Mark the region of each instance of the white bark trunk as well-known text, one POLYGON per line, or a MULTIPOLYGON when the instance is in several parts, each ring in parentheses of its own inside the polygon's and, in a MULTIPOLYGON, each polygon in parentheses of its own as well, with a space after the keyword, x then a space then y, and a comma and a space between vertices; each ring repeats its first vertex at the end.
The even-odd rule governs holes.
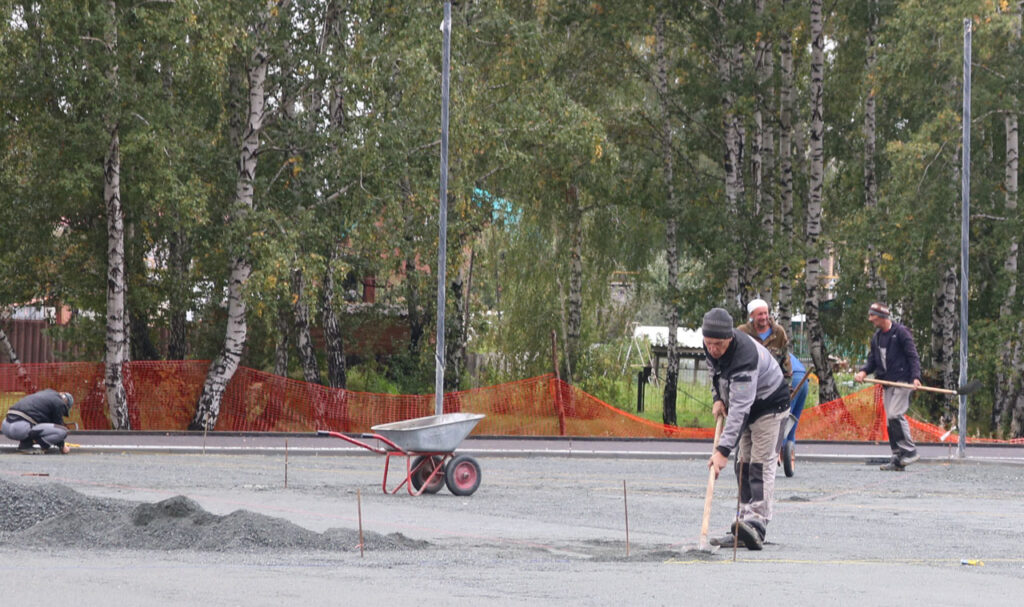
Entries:
MULTIPOLYGON (((1001 349, 1001 365, 997 368, 992 413, 992 427, 994 431, 1001 434, 1005 411, 1011 410, 1022 388, 1020 374, 1014 370, 1021 366, 1020 355, 1021 334, 1011 331, 1006 332, 1006 336, 1001 349)), ((1019 156, 1018 131, 1018 115, 1007 113, 1004 119, 1006 142, 1004 188, 1005 213, 1007 217, 1016 217, 1017 211, 1019 156)), ((1006 290, 1000 308, 1000 317, 1004 319, 1014 318, 1015 312, 1018 308, 1016 300, 1018 269, 1018 239, 1016 234, 1010 234, 1008 250, 1004 265, 1004 272, 1007 281, 1006 290)))
POLYGON ((821 220, 823 204, 824 154, 823 138, 824 134, 823 108, 824 43, 822 0, 811 0, 810 6, 811 42, 812 47, 811 79, 810 179, 805 233, 808 256, 806 262, 806 284, 805 305, 806 325, 810 351, 819 381, 820 402, 831 401, 839 397, 832 372, 819 315, 821 284, 820 276, 821 266, 819 238, 822 232, 821 220))
MULTIPOLYGON (((26 393, 32 393, 38 391, 38 389, 18 355, 6 332, 0 327, 0 346, 11 364, 16 366, 18 379, 26 393)), ((5 308, 0 316, 0 320, 7 321, 10 317, 11 312, 9 308, 5 308)))
POLYGON ((792 47, 792 34, 785 30, 780 37, 780 70, 781 74, 780 89, 779 176, 781 236, 787 242, 779 279, 779 320, 783 327, 792 335, 791 319, 792 315, 792 293, 790 259, 792 255, 795 238, 793 212, 794 205, 793 184, 792 138, 793 132, 793 110, 795 103, 794 70, 792 47))
POLYGON ((118 129, 115 125, 112 130, 104 166, 104 194, 107 216, 108 257, 106 314, 105 369, 104 381, 109 420, 113 430, 130 430, 126 391, 124 386, 123 369, 128 353, 125 307, 125 293, 126 289, 123 210, 121 205, 119 176, 120 170, 120 150, 118 129))
MULTIPOLYGON (((744 184, 742 171, 744 159, 744 135, 742 122, 735 110, 736 98, 733 81, 742 63, 742 55, 740 47, 723 43, 718 50, 717 66, 719 78, 725 91, 721 99, 725 148, 723 162, 725 184, 726 210, 732 224, 738 219, 740 202, 744 195, 744 184)), ((725 296, 728 308, 735 312, 744 308, 741 300, 740 271, 734 257, 730 256, 725 288, 725 296)), ((728 26, 720 2, 719 18, 723 32, 728 26)), ((732 249, 736 250, 738 243, 733 236, 732 249)))
POLYGON ((954 372, 958 326, 957 304, 958 300, 958 282, 956 268, 951 266, 944 269, 939 285, 936 290, 932 312, 932 364, 939 373, 941 385, 947 388, 952 388, 956 386, 957 382, 954 372))
POLYGON ((287 377, 288 375, 291 328, 292 323, 290 311, 287 306, 281 305, 278 310, 276 322, 277 341, 275 346, 273 374, 282 377, 287 377))
MULTIPOLYGON (((189 428, 193 430, 213 430, 218 418, 223 395, 239 364, 247 336, 246 307, 244 292, 252 271, 251 264, 245 255, 240 255, 231 262, 228 286, 228 313, 224 344, 220 353, 210 366, 198 404, 197 409, 189 428)), ((247 120, 241 143, 235 199, 236 215, 228 221, 238 221, 254 208, 254 183, 257 165, 257 157, 266 101, 265 91, 268 57, 264 49, 258 49, 252 54, 248 71, 248 82, 249 86, 247 120)))
MULTIPOLYGON (((110 107, 107 122, 109 136, 107 152, 104 161, 104 197, 107 219, 107 285, 106 308, 105 362, 104 382, 109 422, 113 430, 130 430, 130 423, 123 371, 128 355, 128 337, 126 311, 126 271, 124 237, 124 214, 121 202, 120 181, 120 147, 117 117, 118 107, 110 107)), ((116 106, 118 97, 119 81, 116 54, 118 34, 116 25, 117 15, 115 3, 111 0, 107 4, 110 22, 106 43, 111 56, 112 64, 107 74, 108 84, 113 95, 111 103, 116 106)))
POLYGON ((676 426, 677 422, 676 408, 679 365, 677 330, 679 322, 678 291, 678 264, 676 204, 674 184, 674 156, 672 148, 672 132, 668 102, 668 68, 665 50, 665 17, 663 12, 658 18, 655 30, 657 67, 655 79, 655 87, 658 94, 662 121, 661 136, 663 177, 666 195, 666 207, 668 211, 668 218, 666 226, 666 253, 668 288, 668 296, 665 306, 668 311, 668 320, 667 365, 663 396, 663 424, 676 426))
MULTIPOLYGON (((876 124, 876 105, 875 72, 877 61, 877 52, 876 35, 878 24, 878 11, 877 0, 869 0, 869 25, 866 37, 866 58, 865 73, 867 78, 864 105, 864 121, 863 125, 864 143, 863 159, 864 165, 863 172, 865 207, 870 210, 878 207, 877 177, 875 164, 877 131, 876 124)), ((879 274, 880 255, 874 242, 869 242, 867 254, 867 286, 875 295, 876 300, 885 302, 888 298, 886 280, 879 274)))
POLYGON ((319 367, 310 332, 310 320, 309 307, 305 300, 305 283, 302 269, 293 269, 292 274, 292 295, 295 299, 292 309, 296 336, 296 345, 305 382, 313 384, 321 384, 319 367))
POLYGON ((335 388, 346 388, 347 374, 343 338, 334 305, 334 278, 333 261, 336 255, 337 248, 332 245, 327 257, 321 303, 321 317, 324 328, 325 344, 327 360, 328 386, 335 388))
POLYGON ((577 366, 579 359, 579 346, 581 334, 582 316, 582 280, 583 268, 582 259, 583 237, 583 213, 580 207, 579 194, 575 185, 569 185, 566 190, 566 200, 570 210, 570 223, 571 237, 569 275, 568 315, 566 333, 566 364, 567 374, 565 380, 572 385, 574 378, 572 372, 577 366))
MULTIPOLYGON (((756 46, 755 62, 758 82, 754 120, 756 127, 753 161, 754 196, 755 216, 760 218, 760 223, 763 249, 767 251, 773 250, 774 241, 776 202, 774 182, 771 177, 774 171, 774 124, 771 97, 773 73, 773 47, 766 33, 761 37, 756 46)), ((760 293, 769 301, 773 301, 774 281, 775 275, 774 268, 756 268, 760 273, 760 293)), ((757 0, 757 15, 763 19, 765 0, 757 0)), ((767 32, 767 28, 761 27, 762 31, 767 32)))

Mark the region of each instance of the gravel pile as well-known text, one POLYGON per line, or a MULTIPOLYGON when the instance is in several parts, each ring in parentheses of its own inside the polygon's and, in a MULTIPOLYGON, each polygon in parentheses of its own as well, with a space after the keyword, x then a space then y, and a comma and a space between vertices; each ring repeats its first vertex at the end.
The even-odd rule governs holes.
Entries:
MULTIPOLYGON (((281 518, 272 517, 245 510, 238 510, 223 516, 212 514, 187 497, 177 496, 155 503, 136 503, 122 500, 88 497, 60 484, 26 485, 0 479, 0 544, 34 547, 57 546, 92 549, 186 550, 209 551, 310 550, 344 552, 359 551, 359 535, 357 530, 332 528, 322 533, 311 531, 281 518)), ((375 550, 407 550, 427 547, 427 542, 411 540, 399 533, 386 535, 364 532, 364 547, 375 550)))

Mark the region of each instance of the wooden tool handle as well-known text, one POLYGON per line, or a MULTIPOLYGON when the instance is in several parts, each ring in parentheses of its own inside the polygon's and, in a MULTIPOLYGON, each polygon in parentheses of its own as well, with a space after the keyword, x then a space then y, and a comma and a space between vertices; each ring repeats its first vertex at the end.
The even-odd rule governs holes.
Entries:
MULTIPOLYGON (((889 381, 870 378, 865 378, 866 382, 888 386, 899 387, 911 389, 915 389, 913 384, 889 381)), ((922 385, 916 389, 921 390, 945 394, 950 394, 954 395, 959 393, 957 391, 948 389, 927 386, 922 385)))
MULTIPOLYGON (((699 546, 702 549, 707 546, 707 539, 712 501, 714 484, 716 477, 716 472, 713 467, 709 467, 709 471, 704 506, 700 535, 699 546)), ((713 445, 713 453, 717 448, 722 432, 724 423, 724 418, 720 416, 717 420, 713 445)))

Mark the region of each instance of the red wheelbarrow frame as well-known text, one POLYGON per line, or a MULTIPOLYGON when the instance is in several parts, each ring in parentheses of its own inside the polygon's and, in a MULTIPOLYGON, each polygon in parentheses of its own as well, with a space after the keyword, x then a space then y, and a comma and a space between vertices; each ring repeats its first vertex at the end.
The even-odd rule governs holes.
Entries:
POLYGON ((382 485, 382 491, 386 494, 396 494, 404 485, 411 496, 418 496, 422 494, 435 478, 442 475, 448 462, 453 458, 453 452, 419 451, 406 451, 389 439, 381 435, 373 433, 364 433, 359 437, 377 440, 387 445, 388 449, 371 445, 367 443, 338 432, 323 430, 317 430, 318 435, 338 438, 355 445, 386 456, 382 485), (389 467, 391 457, 405 457, 406 463, 406 471, 405 478, 392 490, 388 490, 389 467), (419 490, 413 489, 412 475, 429 462, 433 462, 435 457, 442 457, 440 465, 435 465, 431 473, 424 481, 419 490), (423 460, 414 468, 411 464, 412 458, 422 456, 423 460))

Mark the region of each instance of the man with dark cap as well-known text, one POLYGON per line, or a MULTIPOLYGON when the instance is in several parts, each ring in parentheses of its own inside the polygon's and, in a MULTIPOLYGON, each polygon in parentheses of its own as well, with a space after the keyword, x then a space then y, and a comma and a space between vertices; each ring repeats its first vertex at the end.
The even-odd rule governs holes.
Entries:
POLYGON ((725 424, 717 446, 709 461, 709 468, 714 469, 716 477, 728 462, 729 455, 736 449, 736 471, 739 483, 740 509, 732 530, 735 535, 711 540, 711 544, 732 546, 734 541, 751 550, 760 550, 763 545, 767 525, 772 516, 774 485, 780 442, 780 426, 789 409, 789 388, 779 364, 772 353, 750 336, 733 328, 733 318, 723 308, 714 308, 704 315, 702 326, 703 341, 707 364, 712 377, 713 412, 716 418, 725 417, 725 424))
POLYGON ((65 442, 67 435, 67 428, 63 424, 63 418, 68 416, 74 401, 71 394, 50 389, 46 389, 24 397, 11 406, 0 427, 0 432, 10 439, 19 441, 18 452, 33 453, 33 444, 38 444, 44 452, 68 453, 71 449, 65 442))
POLYGON ((909 409, 911 392, 921 386, 921 369, 919 356, 911 333, 904 325, 892 321, 889 308, 881 302, 871 304, 867 317, 876 329, 870 341, 870 348, 866 364, 854 377, 855 382, 863 382, 867 375, 873 373, 877 379, 914 385, 913 389, 886 385, 883 389, 883 403, 887 418, 887 427, 892 456, 890 462, 881 466, 881 470, 902 471, 908 465, 918 460, 919 456, 905 414, 909 409))

